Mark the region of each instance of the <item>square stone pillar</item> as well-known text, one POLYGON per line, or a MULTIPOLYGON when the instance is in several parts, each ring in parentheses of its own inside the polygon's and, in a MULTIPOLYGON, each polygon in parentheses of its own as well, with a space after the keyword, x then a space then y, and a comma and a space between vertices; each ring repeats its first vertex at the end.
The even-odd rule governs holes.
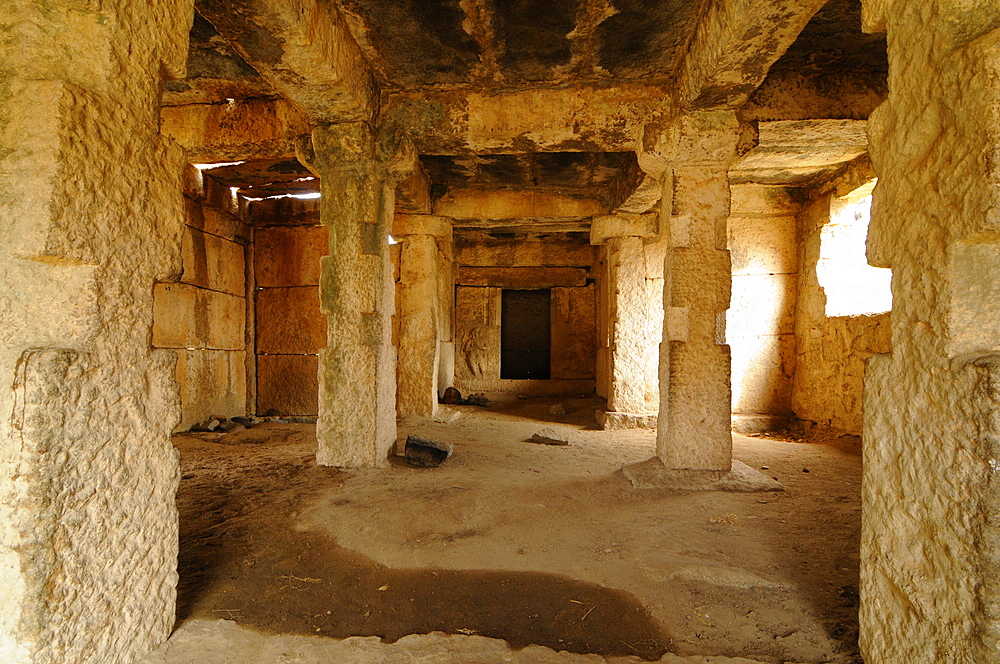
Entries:
POLYGON ((608 357, 607 410, 597 414, 598 421, 604 429, 653 428, 656 423, 656 412, 648 407, 647 359, 658 352, 658 338, 648 337, 648 322, 652 313, 649 298, 644 239, 659 234, 659 214, 640 215, 621 213, 594 218, 590 235, 592 244, 605 244, 607 286, 604 290, 609 300, 606 306, 608 337, 608 357))
POLYGON ((676 126, 665 179, 663 205, 667 213, 667 248, 664 271, 664 338, 660 354, 660 409, 658 422, 657 453, 667 469, 729 472, 732 459, 731 416, 731 351, 725 341, 725 323, 731 288, 731 266, 726 233, 730 204, 728 169, 745 134, 732 111, 715 111, 682 117, 676 126))
POLYGON ((321 260, 320 297, 322 311, 328 316, 328 345, 319 352, 319 407, 317 463, 341 467, 374 467, 384 465, 395 440, 395 356, 391 336, 391 318, 394 306, 394 286, 388 241, 394 206, 394 182, 377 149, 376 135, 370 125, 358 122, 317 128, 313 131, 310 167, 319 175, 321 184, 321 220, 329 231, 329 254, 321 260))
POLYGON ((445 317, 443 307, 450 306, 450 302, 441 300, 441 252, 437 243, 450 245, 452 236, 452 224, 449 218, 429 215, 395 215, 393 237, 401 241, 399 307, 397 410, 400 417, 415 416, 431 417, 436 413, 438 404, 438 387, 442 340, 440 318, 445 317))

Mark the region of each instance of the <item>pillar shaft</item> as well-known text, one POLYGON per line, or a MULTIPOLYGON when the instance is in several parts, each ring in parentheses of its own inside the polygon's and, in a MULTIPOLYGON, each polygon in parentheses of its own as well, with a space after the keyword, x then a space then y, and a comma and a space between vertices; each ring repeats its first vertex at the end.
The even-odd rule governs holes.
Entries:
POLYGON ((386 172, 376 157, 373 132, 365 122, 319 128, 313 131, 314 169, 321 175, 321 220, 329 229, 329 255, 323 258, 320 289, 321 307, 328 317, 328 345, 320 351, 319 378, 318 464, 345 467, 372 467, 384 464, 395 439, 395 355, 391 342, 391 318, 393 306, 393 280, 388 241, 393 205, 393 190, 386 172))
POLYGON ((646 328, 648 313, 645 261, 642 237, 614 237, 607 240, 607 272, 609 281, 610 349, 610 369, 608 396, 608 411, 613 412, 638 414, 646 410, 646 390, 645 369, 648 341, 646 337, 646 328))
POLYGON ((415 234, 403 238, 400 263, 400 277, 398 395, 397 411, 401 417, 416 416, 432 417, 437 409, 437 393, 439 352, 438 338, 438 252, 436 240, 433 235, 415 234))
MULTIPOLYGON (((740 126, 733 113, 722 111, 689 116, 679 121, 671 163, 671 188, 674 198, 668 225, 668 247, 664 271, 665 333, 660 355, 661 403, 658 426, 658 455, 668 469, 727 471, 731 469, 731 364, 729 347, 725 343, 725 313, 730 303, 731 267, 726 241, 726 225, 729 212, 728 168, 741 137, 740 126)), ((671 199, 665 194, 664 205, 671 199)))

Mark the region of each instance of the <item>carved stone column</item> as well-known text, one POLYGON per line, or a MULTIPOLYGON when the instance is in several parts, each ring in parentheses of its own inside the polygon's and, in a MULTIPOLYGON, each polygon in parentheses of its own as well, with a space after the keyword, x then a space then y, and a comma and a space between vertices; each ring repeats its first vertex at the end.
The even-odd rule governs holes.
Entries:
POLYGON ((591 230, 591 244, 605 244, 606 268, 605 277, 608 281, 605 290, 608 301, 603 311, 608 317, 608 357, 607 410, 598 414, 598 420, 604 429, 653 428, 656 424, 656 410, 650 408, 648 393, 655 390, 655 385, 647 385, 647 364, 649 356, 657 354, 659 339, 648 337, 648 322, 653 313, 648 291, 644 239, 658 235, 660 231, 659 214, 635 214, 619 213, 595 218, 591 230))
POLYGON ((396 215, 393 228, 393 237, 401 241, 399 308, 399 317, 397 410, 400 417, 415 416, 432 417, 437 411, 442 334, 440 319, 449 317, 442 309, 451 303, 442 300, 440 284, 443 272, 451 272, 442 264, 450 255, 449 247, 452 237, 452 224, 449 218, 430 215, 396 215))
POLYGON ((395 441, 395 355, 391 338, 391 318, 394 305, 394 288, 388 241, 393 213, 396 175, 391 166, 392 154, 367 123, 338 124, 313 130, 312 153, 306 160, 321 179, 321 220, 329 228, 329 254, 322 259, 320 293, 322 311, 328 316, 328 345, 320 351, 319 378, 318 464, 345 467, 373 467, 383 465, 395 441))

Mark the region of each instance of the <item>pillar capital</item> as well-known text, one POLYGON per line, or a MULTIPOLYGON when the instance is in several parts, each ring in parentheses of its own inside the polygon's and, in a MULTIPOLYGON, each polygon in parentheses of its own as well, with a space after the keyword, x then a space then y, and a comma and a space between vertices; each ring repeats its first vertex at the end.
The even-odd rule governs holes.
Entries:
POLYGON ((640 214, 617 212, 612 214, 594 217, 591 224, 590 241, 591 245, 600 245, 615 237, 654 237, 660 234, 660 215, 657 211, 640 214))
POLYGON ((718 164, 727 165, 756 145, 757 139, 757 130, 755 125, 742 121, 735 110, 709 110, 679 115, 668 123, 652 124, 644 126, 636 148, 639 165, 646 173, 662 180, 670 168, 676 165, 703 165, 718 164))
POLYGON ((393 220, 391 236, 399 238, 411 235, 427 235, 442 239, 451 239, 453 231, 452 220, 448 217, 436 215, 408 214, 396 214, 393 220))

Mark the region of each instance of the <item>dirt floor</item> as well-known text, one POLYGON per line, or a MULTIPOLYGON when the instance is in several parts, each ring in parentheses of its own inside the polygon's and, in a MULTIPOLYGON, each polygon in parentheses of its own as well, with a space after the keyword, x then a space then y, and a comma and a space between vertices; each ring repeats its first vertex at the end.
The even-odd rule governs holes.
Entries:
POLYGON ((654 431, 607 432, 594 430, 593 399, 564 400, 568 415, 548 415, 556 399, 531 399, 484 408, 448 407, 439 421, 401 422, 400 435, 414 433, 454 443, 454 455, 439 468, 422 469, 395 462, 381 470, 343 471, 314 465, 315 429, 309 424, 265 424, 230 434, 185 434, 174 437, 181 459, 178 623, 224 619, 268 633, 334 636, 378 636, 389 642, 433 631, 504 639, 515 649, 534 644, 571 652, 658 659, 665 653, 740 656, 767 662, 861 662, 857 654, 858 537, 860 522, 860 443, 853 436, 808 442, 734 436, 734 457, 782 481, 786 492, 738 494, 635 491, 619 470, 622 465, 654 456, 654 431), (572 444, 561 448, 526 441, 543 426, 568 433, 572 444))

